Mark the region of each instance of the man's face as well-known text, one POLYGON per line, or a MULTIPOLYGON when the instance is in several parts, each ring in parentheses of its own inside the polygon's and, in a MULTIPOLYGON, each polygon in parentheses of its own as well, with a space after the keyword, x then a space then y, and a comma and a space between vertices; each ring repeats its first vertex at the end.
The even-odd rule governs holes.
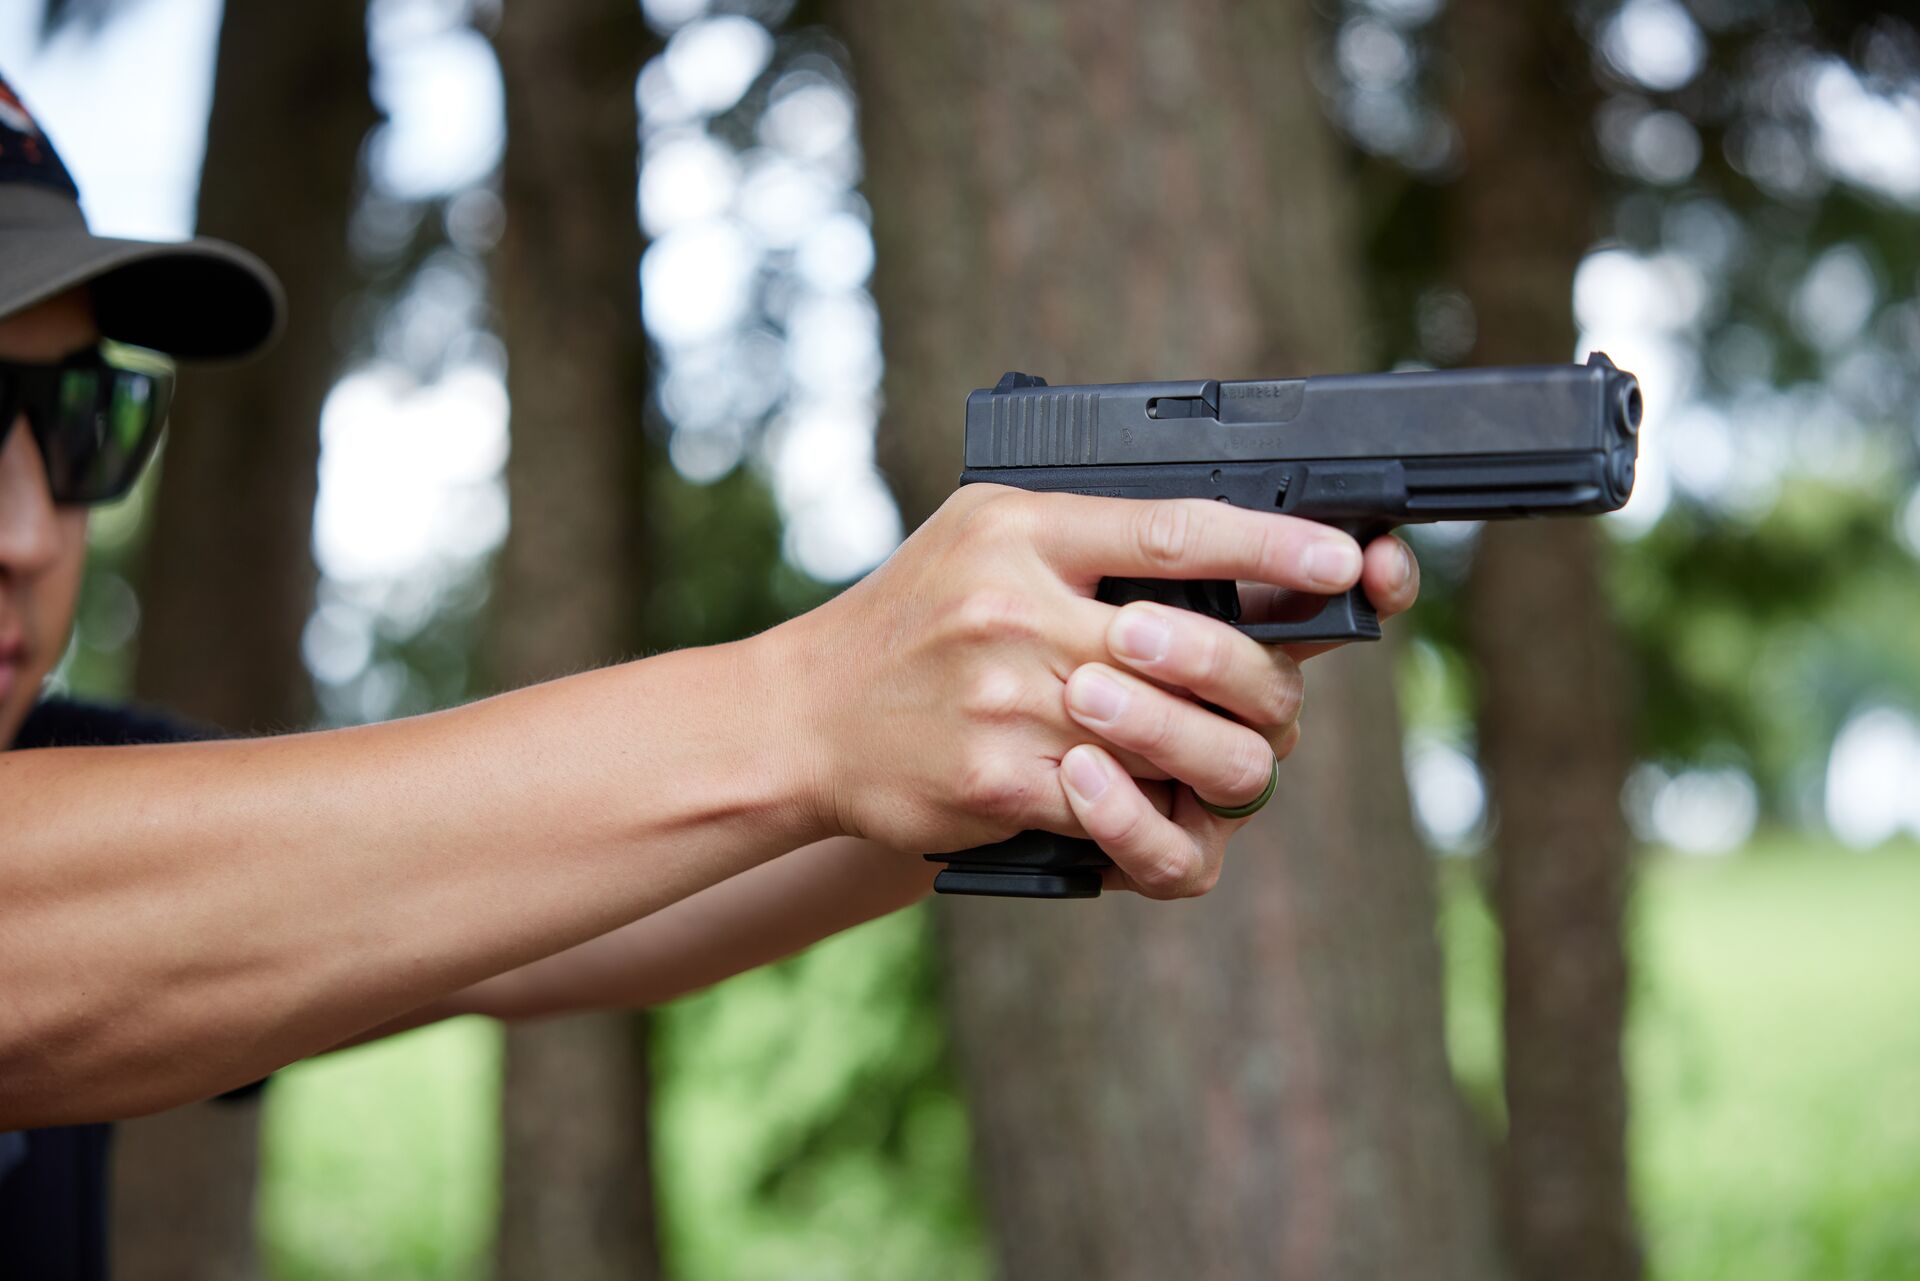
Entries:
MULTIPOLYGON (((38 446, 22 417, 0 443, 0 749, 10 743, 37 698, 41 684, 64 651, 81 581, 86 549, 86 508, 54 506, 38 446)), ((52 362, 99 340, 86 291, 74 290, 0 320, 0 358, 26 362, 52 362)))

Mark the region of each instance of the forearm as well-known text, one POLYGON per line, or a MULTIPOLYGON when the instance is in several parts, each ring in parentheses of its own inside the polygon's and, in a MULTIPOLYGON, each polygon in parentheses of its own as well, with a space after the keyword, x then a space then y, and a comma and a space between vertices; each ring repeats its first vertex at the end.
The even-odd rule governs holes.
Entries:
POLYGON ((532 688, 454 711, 375 727, 258 741, 0 755, 0 905, 0 1128, 139 1113, 234 1086, 476 981, 583 942, 824 834, 806 799, 806 759, 774 748, 798 739, 767 653, 748 644, 680 653, 532 688))
POLYGON ((917 902, 930 891, 934 868, 920 859, 864 840, 837 838, 794 850, 590 941, 455 992, 350 1039, 356 1045, 458 1015, 477 1012, 512 1022, 580 1011, 646 1008, 697 991, 731 976, 789 956, 826 937, 917 902))

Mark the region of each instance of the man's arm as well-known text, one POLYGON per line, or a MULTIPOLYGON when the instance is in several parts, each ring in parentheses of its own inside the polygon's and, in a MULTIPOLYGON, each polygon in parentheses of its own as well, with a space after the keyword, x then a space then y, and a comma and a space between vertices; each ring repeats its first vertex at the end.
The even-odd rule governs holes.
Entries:
POLYGON ((777 648, 748 644, 679 653, 531 688, 453 711, 384 725, 258 741, 0 754, 0 1084, 0 1129, 135 1114, 233 1087, 454 989, 578 944, 828 832, 810 801, 809 747, 796 725, 777 648))
MULTIPOLYGON (((968 487, 934 515, 882 568, 820 609, 749 642, 670 654, 393 724, 273 739, 157 747, 20 751, 0 758, 0 1130, 131 1115, 229 1089, 475 984, 583 943, 832 834, 859 834, 899 850, 960 849, 1035 828, 1095 837, 1142 892, 1169 898, 1206 891, 1237 822, 1210 814, 1188 795, 1134 778, 1173 778, 1227 806, 1251 799, 1293 737, 1300 682, 1296 667, 1215 620, 1133 604, 1118 610, 1088 598, 1106 574, 1246 579, 1300 590, 1343 591, 1363 576, 1359 548, 1338 532, 1203 501, 1161 504, 968 487), (1158 637, 1145 653, 1127 644, 1143 624, 1158 637), (1111 687, 1096 707, 1078 697, 1100 682, 1111 687)), ((1366 581, 1411 600, 1410 560, 1383 539, 1367 559, 1366 581)))
POLYGON ((759 865, 644 918, 565 951, 467 987, 351 1039, 352 1046, 469 1012, 516 1021, 589 1010, 640 1009, 664 1003, 745 971, 797 953, 818 940, 917 902, 930 891, 934 866, 865 840, 836 838, 799 849, 759 865))

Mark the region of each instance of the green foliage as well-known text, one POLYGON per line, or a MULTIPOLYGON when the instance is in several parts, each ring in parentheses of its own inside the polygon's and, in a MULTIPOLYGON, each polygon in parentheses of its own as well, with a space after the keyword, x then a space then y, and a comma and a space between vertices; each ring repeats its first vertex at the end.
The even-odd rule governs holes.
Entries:
POLYGON ((1481 881, 1481 861, 1458 858, 1438 862, 1440 935, 1446 967, 1446 1041, 1457 1084, 1490 1135, 1503 1135, 1507 1124, 1502 1090, 1503 1062, 1501 943, 1499 926, 1481 881))
POLYGON ((663 551, 656 588, 642 603, 637 628, 649 650, 719 643, 756 633, 828 599, 834 590, 807 578, 781 558, 781 520, 765 481, 751 469, 738 468, 710 485, 691 483, 664 463, 651 474, 647 499, 653 539, 663 551))
POLYGON ((1909 640, 1920 627, 1920 594, 1913 591, 1914 563, 1892 538, 1895 495, 1887 484, 1879 494, 1811 479, 1785 489, 1765 516, 1751 520, 1677 503, 1649 535, 1615 551, 1611 588, 1633 655, 1639 685, 1637 706, 1643 750, 1662 760, 1734 762, 1751 771, 1780 813, 1797 780, 1816 775, 1842 719, 1869 695, 1911 701, 1920 691, 1920 660, 1909 640))
POLYGON ((503 1042, 498 1024, 471 1017, 291 1066, 277 1074, 267 1089, 258 1213, 265 1260, 275 1281, 462 1281, 483 1276, 491 1252, 498 1193, 498 1087, 503 1042))
POLYGON ((736 1278, 833 1277, 839 1281, 978 1278, 986 1274, 984 1247, 967 1178, 968 1122, 950 1074, 928 910, 922 907, 866 925, 778 966, 750 973, 663 1010, 656 1018, 656 1160, 665 1244, 679 1281, 732 1281, 736 1278))
MULTIPOLYGON (((655 1161, 664 1250, 677 1281, 828 1277, 841 1281, 976 1281, 987 1274, 985 1245, 967 1179, 968 1124, 949 1070, 928 912, 917 908, 850 931, 782 964, 747 974, 659 1011, 652 1021, 657 1072, 655 1161)), ((464 1020, 289 1068, 271 1086, 264 1135, 261 1223, 275 1281, 466 1281, 484 1275, 497 1199, 499 1034, 494 1024, 464 1020)))
POLYGON ((1409 736, 1427 736, 1450 740, 1470 739, 1473 732, 1473 710, 1468 700, 1472 687, 1471 676, 1461 649, 1443 646, 1422 637, 1402 648, 1396 666, 1396 685, 1403 726, 1409 736))

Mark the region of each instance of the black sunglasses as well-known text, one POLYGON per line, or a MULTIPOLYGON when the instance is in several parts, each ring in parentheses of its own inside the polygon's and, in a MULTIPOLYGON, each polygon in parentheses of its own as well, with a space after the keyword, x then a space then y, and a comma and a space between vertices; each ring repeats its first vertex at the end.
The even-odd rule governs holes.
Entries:
POLYGON ((61 505, 94 505, 122 498, 133 486, 158 443, 174 388, 173 360, 160 353, 107 340, 50 364, 0 361, 0 446, 23 413, 44 459, 52 499, 61 505))

